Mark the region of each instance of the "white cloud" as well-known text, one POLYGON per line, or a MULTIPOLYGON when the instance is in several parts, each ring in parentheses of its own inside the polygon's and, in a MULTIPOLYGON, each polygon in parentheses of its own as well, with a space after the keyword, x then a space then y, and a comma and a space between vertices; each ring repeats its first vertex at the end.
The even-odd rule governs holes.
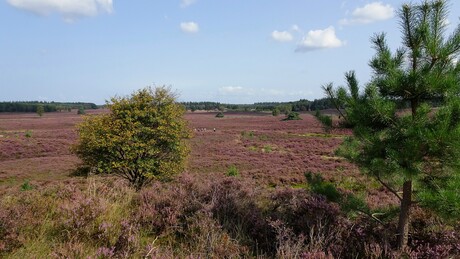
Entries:
POLYGON ((372 2, 374 3, 367 4, 363 7, 359 7, 355 9, 352 13, 350 18, 343 19, 338 22, 342 25, 363 24, 373 23, 372 22, 387 20, 394 17, 395 10, 392 6, 388 4, 384 5, 383 3, 379 2, 372 2))
POLYGON ((113 10, 113 4, 112 0, 7 0, 8 4, 16 8, 30 12, 40 15, 49 15, 55 13, 61 14, 65 21, 73 21, 79 18, 89 16, 95 16, 103 12, 107 13, 111 13, 113 10))
POLYGON ((190 33, 197 33, 199 31, 199 27, 197 23, 193 22, 184 22, 180 24, 180 27, 183 32, 190 33))
POLYGON ((276 30, 272 32, 271 37, 275 40, 281 42, 288 42, 293 40, 293 37, 291 33, 287 31, 278 31, 276 30))
POLYGON ((181 8, 185 8, 195 3, 197 1, 195 0, 182 0, 180 6, 181 8))
POLYGON ((303 52, 326 48, 335 48, 343 46, 346 43, 337 38, 334 27, 331 26, 323 30, 312 30, 307 33, 297 47, 296 52, 303 52))

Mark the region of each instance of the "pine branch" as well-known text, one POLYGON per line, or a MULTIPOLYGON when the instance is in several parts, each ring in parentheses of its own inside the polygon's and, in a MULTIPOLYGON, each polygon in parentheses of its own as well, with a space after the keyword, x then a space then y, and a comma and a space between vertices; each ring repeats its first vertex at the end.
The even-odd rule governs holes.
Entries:
POLYGON ((346 116, 342 113, 338 99, 336 95, 334 94, 332 86, 332 83, 331 83, 326 86, 322 86, 322 87, 326 94, 330 99, 336 109, 343 118, 347 121, 348 121, 347 116, 346 116))
POLYGON ((392 193, 401 201, 402 201, 402 197, 392 188, 381 179, 380 176, 377 175, 376 178, 379 183, 380 183, 392 193))

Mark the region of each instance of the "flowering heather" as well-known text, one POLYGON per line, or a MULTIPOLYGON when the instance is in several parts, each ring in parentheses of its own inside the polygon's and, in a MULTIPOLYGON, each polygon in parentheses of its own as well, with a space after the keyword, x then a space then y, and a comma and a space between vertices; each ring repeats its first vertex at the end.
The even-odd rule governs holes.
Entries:
POLYGON ((3 153, 0 157, 0 258, 240 258, 341 258, 454 258, 460 256, 459 224, 444 222, 429 212, 418 208, 413 216, 409 250, 401 254, 396 252, 395 220, 392 216, 395 199, 378 184, 361 175, 355 167, 335 156, 334 151, 349 132, 333 131, 327 134, 310 114, 301 114, 302 121, 283 121, 270 115, 247 113, 228 114, 218 120, 213 113, 191 113, 186 115, 195 136, 190 140, 191 153, 186 172, 168 182, 156 182, 137 193, 123 181, 115 178, 94 176, 82 177, 70 176, 80 162, 68 150, 68 144, 75 140, 74 126, 82 117, 65 113, 46 113, 40 120, 37 116, 0 114, 0 149, 3 153), (358 212, 350 213, 342 211, 340 205, 312 192, 304 176, 307 171, 319 174, 342 193, 352 193, 364 199, 380 221, 358 212), (232 165, 240 174, 225 176, 232 165), (24 135, 26 130, 31 132, 29 138, 24 135))

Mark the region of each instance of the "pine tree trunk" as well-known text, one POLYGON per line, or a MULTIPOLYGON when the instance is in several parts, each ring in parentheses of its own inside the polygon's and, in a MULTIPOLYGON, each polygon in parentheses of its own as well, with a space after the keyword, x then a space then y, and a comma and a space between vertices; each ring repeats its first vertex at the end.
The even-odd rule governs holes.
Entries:
POLYGON ((409 180, 404 182, 403 187, 403 196, 401 202, 399 218, 398 229, 398 237, 397 244, 399 250, 404 250, 407 246, 409 230, 410 220, 410 210, 412 202, 412 182, 413 181, 409 180))

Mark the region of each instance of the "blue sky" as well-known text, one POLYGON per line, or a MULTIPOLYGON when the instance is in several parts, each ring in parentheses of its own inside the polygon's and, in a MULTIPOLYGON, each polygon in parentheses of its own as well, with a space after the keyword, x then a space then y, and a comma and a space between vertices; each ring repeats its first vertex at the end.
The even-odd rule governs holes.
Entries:
MULTIPOLYGON (((137 0, 130 1, 112 0, 0 0, 0 101, 25 100, 66 101, 86 101, 101 104, 111 97, 117 95, 122 96, 149 85, 169 85, 176 90, 181 101, 215 101, 225 103, 249 103, 267 101, 290 101, 323 97, 321 85, 332 82, 337 85, 343 84, 344 71, 355 70, 361 83, 367 82, 372 75, 367 63, 374 53, 369 39, 375 32, 386 32, 390 46, 394 49, 400 45, 400 35, 396 12, 404 1, 314 0, 137 0)), ((459 1, 450 1, 450 14, 448 20, 451 30, 459 23, 460 9, 459 1)))

